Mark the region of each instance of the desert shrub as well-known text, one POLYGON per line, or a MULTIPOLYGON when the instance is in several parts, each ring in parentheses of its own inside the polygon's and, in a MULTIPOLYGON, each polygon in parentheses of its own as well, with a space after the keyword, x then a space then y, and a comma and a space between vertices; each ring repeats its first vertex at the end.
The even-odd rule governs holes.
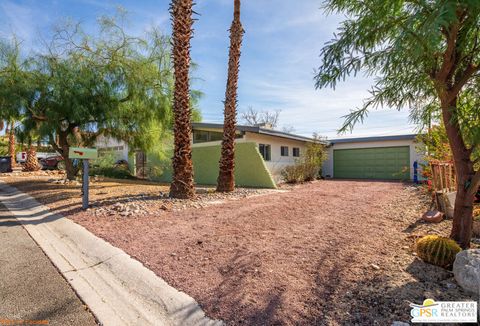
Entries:
POLYGON ((299 166, 302 172, 302 177, 303 181, 307 181, 305 182, 312 181, 318 179, 321 175, 321 166, 320 166, 316 164, 308 163, 304 163, 299 166))
POLYGON ((446 268, 451 266, 455 259, 457 253, 461 251, 460 247, 454 240, 447 238, 435 235, 428 235, 418 240, 416 246, 416 252, 419 258, 428 263, 438 266, 446 268))
POLYGON ((327 157, 325 145, 321 143, 320 137, 314 134, 312 143, 307 143, 306 149, 301 158, 296 161, 294 165, 291 165, 284 168, 281 173, 283 180, 287 183, 294 183, 310 181, 317 179, 321 176, 321 168, 323 163, 327 157))
POLYGON ((291 165, 284 168, 281 173, 283 180, 287 183, 297 183, 302 181, 303 177, 302 170, 301 172, 301 167, 298 165, 291 165))
POLYGON ((117 158, 113 152, 102 152, 97 159, 92 162, 92 165, 97 168, 110 168, 114 166, 117 160, 117 158))
POLYGON ((106 177, 120 179, 129 179, 134 178, 129 170, 127 166, 121 165, 116 165, 117 159, 114 153, 106 152, 93 162, 92 166, 89 171, 89 175, 100 175, 106 177))
POLYGON ((0 136, 0 156, 7 156, 8 154, 8 139, 5 137, 0 136))
POLYGON ((98 175, 110 178, 121 179, 133 179, 134 177, 129 170, 123 167, 119 166, 115 167, 92 167, 89 171, 89 175, 94 176, 94 175, 98 175))

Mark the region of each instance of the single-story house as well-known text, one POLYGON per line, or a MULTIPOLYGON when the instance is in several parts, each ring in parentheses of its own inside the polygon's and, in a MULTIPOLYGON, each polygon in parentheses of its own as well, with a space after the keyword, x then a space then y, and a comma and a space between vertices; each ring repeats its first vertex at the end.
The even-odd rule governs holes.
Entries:
MULTIPOLYGON (((237 131, 235 158, 235 170, 236 184, 240 186, 254 187, 275 188, 277 183, 281 181, 281 172, 286 166, 291 165, 303 154, 306 148, 306 144, 313 141, 311 138, 275 130, 265 125, 253 126, 247 126, 237 125, 237 131)), ((194 176, 197 184, 216 184, 221 148, 221 143, 223 132, 223 124, 207 123, 192 123, 192 157, 194 168, 194 176)), ((152 153, 144 153, 137 151, 130 151, 128 146, 125 142, 106 137, 99 137, 96 143, 100 156, 105 153, 114 153, 117 159, 124 159, 128 161, 133 174, 137 176, 165 182, 171 182, 171 175, 170 160, 164 162, 160 160, 152 153)))
MULTIPOLYGON (((312 142, 312 138, 302 136, 275 130, 266 125, 250 126, 237 125, 237 136, 236 140, 237 148, 241 144, 249 143, 254 144, 264 162, 266 168, 276 183, 281 182, 281 172, 286 166, 295 164, 295 161, 304 153, 307 143, 312 142)), ((223 130, 223 124, 205 123, 192 123, 193 137, 193 149, 211 146, 221 147, 221 143, 223 130)), ((253 160, 253 157, 245 157, 240 156, 237 160, 253 160)), ((242 164, 238 161, 237 164, 242 164)))
POLYGON ((341 139, 329 140, 328 153, 328 160, 324 163, 322 171, 323 176, 332 178, 365 179, 413 180, 414 176, 414 163, 423 161, 421 156, 416 149, 416 134, 406 134, 408 135, 385 136, 341 139))
MULTIPOLYGON (((416 134, 339 139, 334 139, 324 142, 329 155, 322 168, 322 174, 325 178, 414 180, 414 162, 422 163, 422 156, 417 152, 416 134)), ((282 181, 281 172, 287 165, 293 165, 304 152, 308 143, 314 141, 311 138, 275 130, 266 126, 249 126, 237 125, 235 167, 236 184, 240 186, 273 188, 282 181)), ((192 157, 196 184, 216 185, 221 148, 223 124, 207 123, 192 123, 192 157)), ((101 155, 108 152, 114 153, 117 159, 128 160, 132 173, 136 176, 164 182, 171 182, 171 168, 170 155, 161 159, 154 153, 145 153, 138 151, 131 151, 125 142, 101 136, 96 145, 101 155)))

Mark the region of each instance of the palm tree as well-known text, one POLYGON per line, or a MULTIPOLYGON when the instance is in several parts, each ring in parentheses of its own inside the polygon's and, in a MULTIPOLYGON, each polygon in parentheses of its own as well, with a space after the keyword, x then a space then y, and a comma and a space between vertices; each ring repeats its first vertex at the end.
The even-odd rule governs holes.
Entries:
POLYGON ((221 156, 219 164, 219 175, 217 181, 217 191, 222 192, 229 192, 233 191, 235 186, 234 173, 234 161, 236 122, 237 91, 238 85, 238 77, 242 38, 244 31, 240 19, 240 0, 234 0, 234 15, 230 31, 230 44, 229 55, 228 74, 226 92, 224 106, 224 125, 222 145, 221 156))
MULTIPOLYGON (((15 129, 16 136, 21 143, 27 145, 27 154, 23 170, 28 172, 35 171, 39 170, 41 167, 38 161, 36 149, 34 145, 34 140, 38 138, 38 130, 36 124, 32 124, 28 122, 22 121, 22 124, 15 129)), ((11 130, 14 129, 12 124, 11 130)))
POLYGON ((39 170, 41 167, 38 161, 37 155, 36 152, 36 148, 32 143, 30 139, 28 146, 26 159, 23 170, 28 172, 35 171, 39 170))
POLYGON ((16 165, 16 146, 14 130, 14 122, 12 122, 8 131, 9 141, 9 155, 11 158, 11 166, 13 169, 16 165))
POLYGON ((190 49, 190 40, 193 34, 192 26, 193 22, 192 16, 193 12, 192 8, 193 4, 193 0, 172 0, 170 8, 173 24, 172 32, 173 36, 173 48, 172 52, 174 71, 174 90, 173 101, 174 123, 174 153, 172 161, 173 169, 173 175, 170 190, 170 196, 176 198, 191 198, 195 197, 195 190, 194 186, 191 141, 191 113, 189 89, 190 49))

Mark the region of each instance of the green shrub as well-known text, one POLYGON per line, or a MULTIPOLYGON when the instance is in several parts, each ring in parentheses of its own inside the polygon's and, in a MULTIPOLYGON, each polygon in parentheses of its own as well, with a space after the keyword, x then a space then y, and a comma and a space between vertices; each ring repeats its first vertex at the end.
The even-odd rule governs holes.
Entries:
POLYGON ((122 167, 92 167, 89 171, 89 175, 94 176, 94 175, 98 175, 110 178, 121 179, 131 179, 135 178, 131 174, 129 170, 122 167))
POLYGON ((1 136, 0 137, 0 156, 4 156, 8 155, 8 141, 7 137, 1 136))
POLYGON ((302 170, 301 172, 301 167, 298 165, 291 165, 284 168, 281 173, 283 180, 287 183, 297 183, 302 181, 303 177, 302 170))
POLYGON ((301 158, 296 161, 294 165, 291 165, 284 168, 281 173, 283 180, 287 183, 294 183, 312 181, 318 179, 321 175, 321 167, 327 156, 325 146, 320 141, 320 137, 314 134, 313 138, 313 142, 307 144, 306 149, 301 158))
POLYGON ((428 263, 438 266, 446 268, 451 266, 455 259, 457 253, 461 251, 460 247, 455 241, 448 238, 442 237, 435 235, 427 235, 417 241, 416 248, 416 252, 419 258, 428 263))
POLYGON ((302 172, 302 177, 303 181, 312 181, 318 179, 320 176, 321 167, 319 165, 311 163, 304 163, 299 166, 302 172))
POLYGON ((92 162, 92 166, 104 169, 102 168, 109 168, 114 167, 115 163, 116 163, 117 159, 114 153, 110 152, 105 152, 100 154, 98 158, 92 162))
POLYGON ((134 178, 128 168, 128 167, 121 165, 116 165, 117 157, 112 153, 107 152, 100 156, 99 158, 92 162, 92 166, 88 173, 91 175, 100 175, 106 177, 118 179, 130 179, 134 178))

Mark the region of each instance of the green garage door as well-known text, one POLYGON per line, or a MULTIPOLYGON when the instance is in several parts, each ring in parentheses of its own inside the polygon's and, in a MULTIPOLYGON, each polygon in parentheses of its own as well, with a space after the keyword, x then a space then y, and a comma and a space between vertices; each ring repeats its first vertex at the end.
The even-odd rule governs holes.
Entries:
POLYGON ((403 146, 401 147, 392 147, 370 148, 350 149, 334 150, 334 178, 371 179, 382 179, 405 180, 410 178, 410 151, 409 146, 403 146))

